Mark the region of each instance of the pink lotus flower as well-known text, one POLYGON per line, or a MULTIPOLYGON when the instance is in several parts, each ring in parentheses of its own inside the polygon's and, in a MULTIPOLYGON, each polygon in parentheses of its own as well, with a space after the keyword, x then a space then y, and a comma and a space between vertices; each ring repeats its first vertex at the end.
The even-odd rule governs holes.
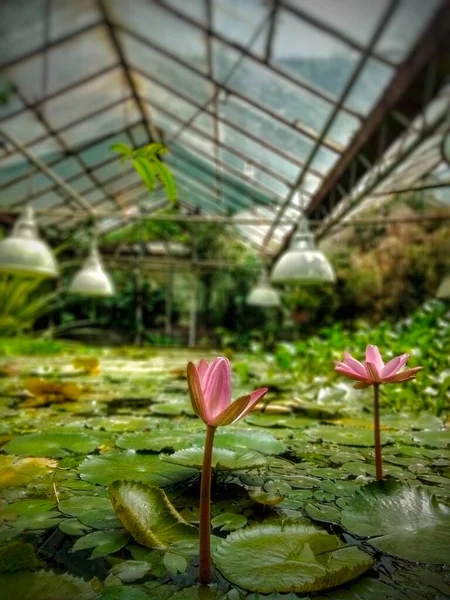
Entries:
POLYGON ((197 368, 191 361, 188 365, 187 370, 188 387, 193 408, 196 414, 203 420, 205 424, 214 427, 235 423, 247 414, 267 392, 269 388, 261 388, 249 394, 231 402, 231 368, 229 359, 218 357, 208 364, 206 360, 202 359, 197 368))
POLYGON ((385 383, 396 383, 409 381, 415 378, 416 374, 424 368, 420 366, 404 370, 403 369, 409 357, 409 354, 405 354, 395 357, 385 364, 376 345, 368 345, 366 349, 366 361, 362 363, 354 358, 347 352, 344 353, 344 361, 336 363, 334 371, 350 379, 357 380, 354 388, 360 389, 365 388, 371 385, 385 383))

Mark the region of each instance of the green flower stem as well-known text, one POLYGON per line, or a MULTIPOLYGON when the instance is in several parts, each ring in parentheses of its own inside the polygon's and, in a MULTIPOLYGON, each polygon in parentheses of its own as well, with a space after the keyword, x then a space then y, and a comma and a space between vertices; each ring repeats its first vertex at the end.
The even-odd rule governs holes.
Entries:
POLYGON ((200 499, 200 522, 199 543, 200 561, 199 576, 201 584, 209 584, 211 580, 211 544, 210 540, 211 534, 211 472, 212 456, 214 437, 216 428, 208 424, 207 428, 202 469, 200 499))
POLYGON ((380 424, 379 413, 379 385, 380 384, 376 383, 373 385, 374 389, 374 433, 375 453, 376 473, 376 477, 379 482, 383 479, 382 454, 381 449, 380 424))

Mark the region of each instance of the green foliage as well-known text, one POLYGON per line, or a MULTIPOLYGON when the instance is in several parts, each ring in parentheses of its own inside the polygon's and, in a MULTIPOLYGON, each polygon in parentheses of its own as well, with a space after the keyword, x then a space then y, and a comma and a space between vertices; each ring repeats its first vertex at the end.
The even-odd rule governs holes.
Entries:
POLYGON ((153 192, 158 180, 162 183, 168 199, 171 203, 175 203, 177 196, 177 190, 174 176, 166 164, 161 160, 161 156, 167 152, 167 148, 162 143, 152 143, 137 150, 133 150, 131 147, 124 143, 116 143, 111 145, 110 149, 115 152, 121 155, 121 162, 125 162, 131 160, 133 166, 147 188, 149 192, 153 192))
POLYGON ((48 288, 49 284, 41 280, 8 275, 1 275, 0 280, 0 335, 10 335, 30 331, 37 320, 48 314, 60 304, 61 293, 48 288))

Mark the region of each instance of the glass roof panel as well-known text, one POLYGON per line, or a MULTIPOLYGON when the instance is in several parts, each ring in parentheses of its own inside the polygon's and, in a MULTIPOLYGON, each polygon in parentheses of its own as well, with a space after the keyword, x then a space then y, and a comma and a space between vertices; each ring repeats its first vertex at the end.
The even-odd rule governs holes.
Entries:
POLYGON ((72 90, 46 102, 42 107, 45 111, 46 117, 54 129, 58 129, 113 102, 121 100, 127 92, 125 87, 123 73, 117 68, 86 83, 77 87, 72 90))
MULTIPOLYGON (((118 173, 122 173, 130 168, 129 165, 122 164, 117 161, 119 160, 113 160, 105 165, 97 168, 93 170, 93 174, 98 181, 103 182, 118 174, 118 173)), ((113 153, 110 154, 113 155, 113 153)))
POLYGON ((312 149, 313 145, 313 141, 292 129, 275 120, 244 102, 235 97, 230 95, 225 102, 220 102, 220 116, 244 129, 254 135, 269 143, 285 152, 290 154, 298 160, 305 160, 312 149))
POLYGON ((82 172, 82 168, 78 161, 73 158, 69 158, 57 164, 51 166, 51 169, 60 177, 64 179, 69 179, 69 178, 82 172))
POLYGON ((128 174, 121 177, 115 181, 105 184, 104 188, 108 193, 113 194, 120 190, 128 187, 134 184, 142 184, 142 189, 144 189, 142 182, 138 174, 134 170, 128 174))
POLYGON ((212 13, 213 19, 213 30, 218 33, 224 36, 232 41, 248 48, 258 28, 266 21, 268 26, 262 28, 261 32, 257 36, 250 48, 253 54, 263 57, 267 41, 267 35, 269 27, 270 3, 263 0, 214 0, 212 13))
POLYGON ((369 58, 355 83, 352 88, 347 99, 347 105, 362 113, 367 114, 379 99, 395 73, 394 69, 373 58, 369 58))
POLYGON ((188 120, 197 112, 197 108, 191 104, 183 100, 152 81, 140 75, 137 72, 133 72, 133 78, 135 81, 140 95, 144 97, 149 103, 151 107, 154 103, 159 106, 178 117, 184 120, 188 120))
POLYGON ((120 33, 120 39, 124 49, 127 59, 131 66, 139 69, 161 81, 162 83, 174 88, 187 96, 200 103, 204 103, 209 98, 212 93, 212 85, 206 78, 191 71, 174 61, 125 33, 120 33))
POLYGON ((184 0, 182 3, 178 0, 163 0, 166 5, 172 6, 179 11, 196 20, 203 24, 206 24, 206 5, 205 0, 184 0))
MULTIPOLYGON (((125 110, 124 103, 107 110, 99 114, 94 118, 87 120, 80 124, 66 129, 60 134, 62 139, 71 147, 108 134, 121 129, 125 124, 125 110)), ((134 101, 131 100, 126 103, 126 111, 128 123, 132 124, 142 119, 134 101)))
POLYGON ((153 2, 150 7, 146 0, 133 0, 132 10, 124 10, 123 0, 109 0, 108 5, 115 20, 119 24, 123 24, 158 46, 180 57, 205 72, 207 71, 206 37, 200 30, 153 2))
POLYGON ((441 3, 441 0, 401 0, 400 4, 381 36, 375 48, 378 53, 397 63, 405 59, 414 43, 421 34, 431 19, 441 3))
POLYGON ((241 134, 223 123, 219 123, 220 140, 229 146, 238 150, 238 151, 251 157, 258 162, 275 170, 285 177, 288 181, 293 182, 298 173, 299 168, 297 166, 258 144, 252 140, 241 134))
POLYGON ((24 143, 29 143, 30 141, 40 137, 44 137, 47 133, 47 132, 43 125, 40 123, 32 112, 27 110, 15 117, 12 117, 2 122, 1 126, 4 130, 20 140, 24 143))
MULTIPOLYGON (((45 41, 44 37, 46 4, 45 0, 2 0, 2 18, 0 22, 0 51, 1 63, 6 63, 43 46, 45 41)), ((67 34, 72 33, 100 20, 98 10, 94 0, 58 0, 52 3, 50 15, 50 40, 55 40, 67 34)))
POLYGON ((287 81, 264 66, 248 58, 244 59, 228 81, 227 79, 232 68, 241 57, 241 53, 214 40, 214 77, 221 82, 227 80, 226 86, 252 100, 262 107, 266 107, 275 114, 297 125, 301 129, 303 125, 312 135, 318 135, 332 109, 332 105, 312 94, 287 81))
MULTIPOLYGON (((111 45, 107 28, 101 25, 93 29, 63 43, 48 49, 48 78, 47 93, 53 93, 81 79, 117 63, 116 55, 111 45)), ((37 55, 19 63, 11 68, 5 70, 5 75, 11 83, 15 84, 29 101, 34 102, 43 96, 43 55, 37 55)))
POLYGON ((82 176, 75 179, 70 183, 70 187, 76 191, 77 192, 81 194, 85 191, 91 189, 94 185, 92 180, 88 177, 86 175, 82 175, 82 176))
POLYGON ((272 62, 300 79, 308 82, 337 98, 344 88, 352 73, 360 55, 346 44, 326 33, 295 17, 290 11, 280 10, 278 15, 273 47, 272 62))
POLYGON ((21 109, 25 106, 21 99, 18 96, 18 95, 10 90, 10 85, 7 79, 0 76, 0 94, 4 94, 7 101, 0 102, 0 120, 17 111, 21 109))
POLYGON ((103 162, 107 158, 112 156, 115 154, 110 149, 111 144, 119 142, 129 144, 129 138, 125 133, 121 134, 112 135, 99 143, 92 146, 80 152, 80 157, 84 162, 90 166, 103 162))
POLYGON ((389 0, 341 0, 337 1, 333 0, 285 0, 286 4, 290 5, 295 8, 312 17, 316 20, 332 27, 337 31, 342 32, 345 36, 364 46, 367 45, 381 16, 386 9, 388 5, 389 0))

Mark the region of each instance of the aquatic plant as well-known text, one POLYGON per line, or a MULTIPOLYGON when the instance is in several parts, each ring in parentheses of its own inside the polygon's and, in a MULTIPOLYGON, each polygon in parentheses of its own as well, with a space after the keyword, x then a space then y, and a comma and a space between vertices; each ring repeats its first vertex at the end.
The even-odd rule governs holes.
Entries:
POLYGON ((267 392, 269 388, 260 388, 231 402, 231 367, 229 359, 218 357, 208 364, 206 360, 202 359, 197 368, 191 361, 187 366, 187 376, 189 393, 194 411, 203 421, 207 427, 202 469, 200 499, 200 526, 199 538, 200 570, 199 574, 201 583, 209 583, 211 579, 211 546, 210 542, 211 530, 211 473, 212 455, 215 431, 217 427, 235 423, 247 414, 267 392))
POLYGON ((374 389, 374 431, 376 474, 377 480, 382 480, 383 476, 380 433, 379 410, 379 386, 383 383, 395 383, 406 382, 414 379, 418 372, 424 367, 420 366, 404 370, 403 369, 409 357, 409 354, 405 354, 392 358, 389 362, 385 364, 382 359, 381 355, 377 346, 373 345, 368 345, 366 349, 366 359, 364 364, 353 357, 348 352, 344 352, 344 361, 336 363, 334 370, 345 377, 357 381, 353 388, 359 389, 363 389, 372 385, 374 389))

